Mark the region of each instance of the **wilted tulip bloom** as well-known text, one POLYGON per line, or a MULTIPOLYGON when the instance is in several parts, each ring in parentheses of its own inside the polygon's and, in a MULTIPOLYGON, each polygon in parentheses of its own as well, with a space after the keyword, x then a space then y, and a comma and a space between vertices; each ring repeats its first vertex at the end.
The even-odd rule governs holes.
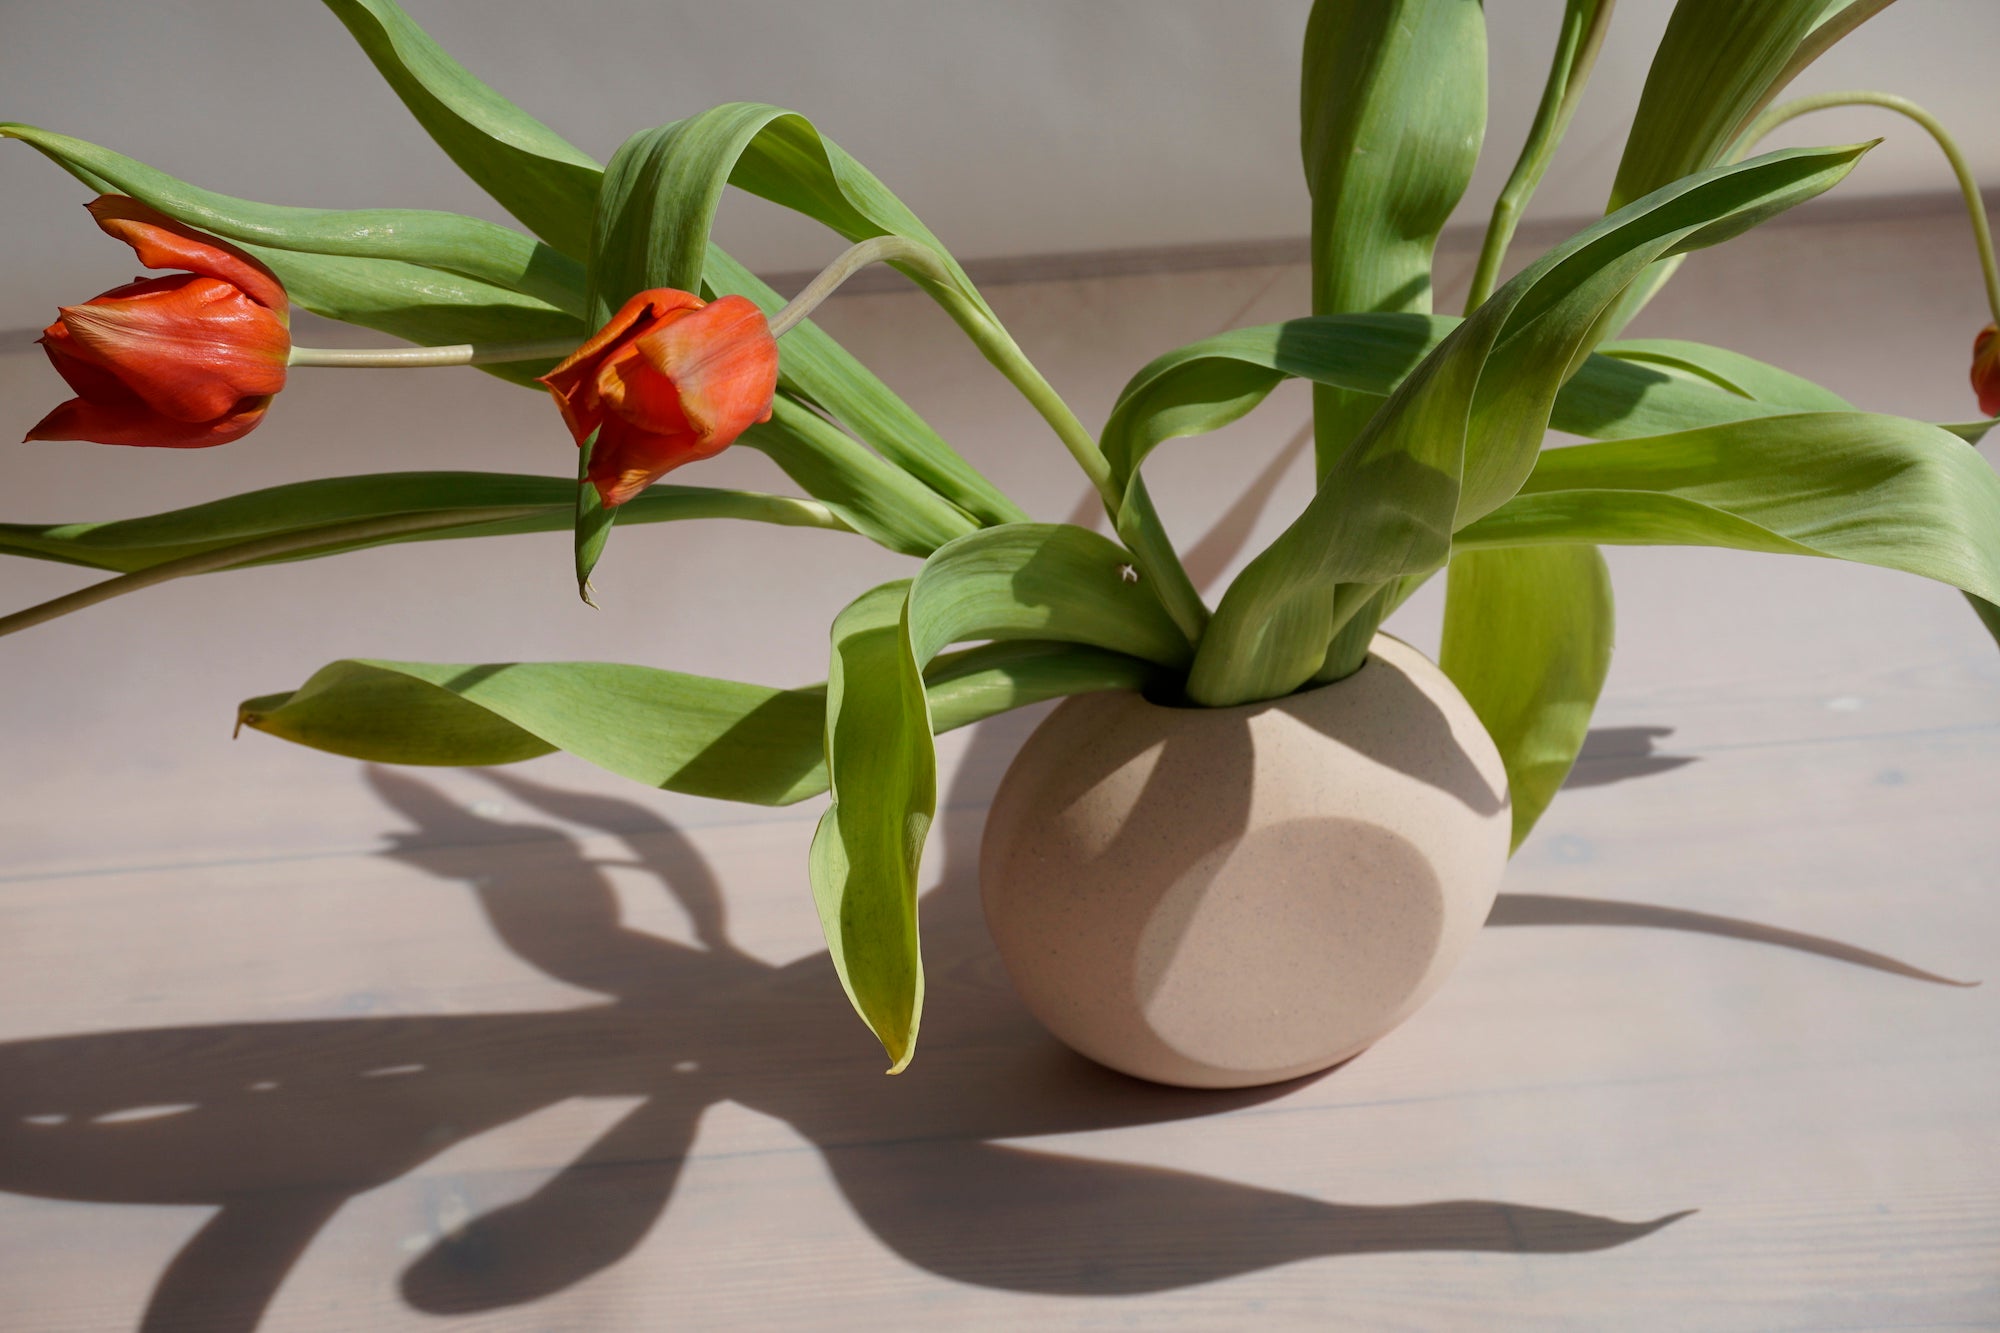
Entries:
POLYGON ((761 310, 744 296, 728 295, 706 304, 692 294, 662 287, 633 296, 599 332, 540 381, 551 390, 579 447, 598 431, 587 474, 607 506, 621 505, 673 468, 720 453, 748 427, 770 418, 778 371, 778 348, 761 310))
POLYGON ((1978 400, 1980 411, 1988 417, 2000 416, 2000 329, 1990 323, 1975 338, 1970 379, 1978 400))
POLYGON ((129 197, 105 194, 87 206, 102 231, 129 244, 145 267, 186 270, 167 276, 139 280, 66 308, 38 341, 76 395, 43 418, 24 438, 183 448, 212 446, 239 438, 254 428, 285 383, 289 345, 287 293, 272 272, 237 247, 183 225, 129 197))

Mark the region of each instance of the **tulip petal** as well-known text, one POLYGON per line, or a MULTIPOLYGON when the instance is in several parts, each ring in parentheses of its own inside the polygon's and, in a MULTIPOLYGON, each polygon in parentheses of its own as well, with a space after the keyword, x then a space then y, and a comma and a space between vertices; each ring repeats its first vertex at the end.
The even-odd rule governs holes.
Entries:
POLYGON ((62 403, 24 436, 24 440, 84 440, 107 444, 176 448, 199 448, 223 444, 245 436, 260 423, 272 399, 267 396, 244 399, 226 413, 205 422, 182 422, 149 410, 142 404, 126 407, 78 398, 62 403))
POLYGON ((111 371, 155 411, 182 422, 203 423, 227 414, 241 398, 273 395, 284 387, 290 336, 276 314, 221 279, 183 276, 133 285, 148 289, 104 296, 61 312, 75 352, 111 371))
POLYGON ((1975 337, 1971 375, 1971 384, 1976 393, 1980 411, 1987 417, 2000 416, 2000 327, 1990 323, 1975 337))
POLYGON ((71 335, 67 326, 59 320, 46 328, 39 342, 52 365, 78 396, 113 405, 126 404, 143 407, 145 401, 111 371, 98 363, 71 335))
POLYGON ((132 246, 141 263, 150 268, 183 270, 231 284, 271 311, 284 313, 289 301, 282 283, 267 267, 233 244, 193 229, 128 196, 107 193, 86 206, 103 232, 132 246))
POLYGON ((579 448, 601 426, 603 408, 599 390, 601 365, 626 337, 677 311, 701 308, 700 298, 686 292, 662 288, 638 293, 628 300, 590 339, 538 381, 548 388, 579 448))
POLYGON ((744 297, 731 295, 646 331, 634 342, 638 352, 677 387, 680 409, 710 452, 719 451, 751 425, 769 419, 778 373, 778 350, 761 310, 744 297))
POLYGON ((627 502, 672 469, 706 455, 698 453, 694 436, 685 433, 668 435, 648 431, 614 415, 606 418, 590 457, 589 479, 607 508, 627 502))

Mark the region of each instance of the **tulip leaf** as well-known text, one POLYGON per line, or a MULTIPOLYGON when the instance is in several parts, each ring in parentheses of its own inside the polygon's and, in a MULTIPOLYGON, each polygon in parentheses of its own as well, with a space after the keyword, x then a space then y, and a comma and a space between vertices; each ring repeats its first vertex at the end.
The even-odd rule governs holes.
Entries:
POLYGON ((581 261, 588 253, 592 213, 602 172, 597 163, 466 70, 390 0, 324 0, 423 128, 460 169, 533 233, 564 254, 581 261))
POLYGON ((2000 602, 2000 474, 1959 439, 1930 424, 1893 417, 1850 412, 1799 414, 1726 424, 1652 438, 1577 445, 1545 452, 1518 496, 1457 534, 1461 549, 1557 542, 1702 545, 1837 558, 1909 572, 1951 585, 1990 602, 2000 602))
POLYGON ((1327 660, 1336 635, 1384 583, 1443 566, 1454 531, 1507 501, 1532 470, 1561 385, 1589 351, 1600 317, 1632 279, 1660 257, 1721 241, 1838 183, 1858 160, 1867 146, 1778 152, 1676 181, 1569 239, 1511 280, 1441 342, 1398 387, 1322 484, 1303 514, 1240 574, 1221 601, 1189 678, 1192 698, 1211 706, 1277 697, 1312 679, 1336 679, 1359 664, 1327 660))
POLYGON ((893 1073, 906 1065, 914 1049, 922 1002, 922 972, 916 932, 917 877, 922 848, 935 805, 934 719, 927 715, 919 674, 949 644, 969 639, 1038 639, 1081 643, 1172 668, 1186 664, 1188 642, 1155 594, 1129 577, 1128 554, 1103 536, 1067 525, 1016 524, 980 530, 937 550, 914 579, 883 585, 859 597, 835 620, 827 700, 826 753, 833 800, 815 833, 810 864, 815 897, 837 971, 857 1011, 885 1046, 893 1073))
MULTIPOLYGON (((239 724, 295 743, 365 761, 430 766, 479 766, 510 763, 562 750, 647 785, 689 794, 769 805, 791 804, 825 790, 823 685, 784 690, 645 667, 573 662, 461 665, 345 660, 324 666, 296 691, 249 700, 239 707, 239 724)), ((1075 693, 1143 687, 1158 670, 1135 658, 1066 643, 1015 641, 940 656, 924 674, 932 720, 940 734, 1019 707, 1075 693)))
POLYGON ((1851 411, 1853 405, 1837 394, 1805 378, 1734 351, 1696 342, 1666 339, 1638 339, 1603 344, 1599 353, 1629 364, 1654 368, 1675 375, 1708 383, 1727 392, 1768 405, 1806 411, 1851 411))
MULTIPOLYGON (((1674 181, 1722 162, 1752 121, 1809 62, 1890 2, 1883 0, 1678 0, 1654 55, 1615 178, 1607 210, 1612 212, 1674 181)), ((1673 271, 1677 259, 1655 266, 1626 293, 1606 323, 1608 335, 1622 329, 1673 271)))
POLYGON ((332 210, 261 204, 200 189, 128 157, 75 138, 20 124, 0 124, 0 136, 22 140, 94 187, 101 181, 193 228, 240 244, 312 254, 398 262, 448 273, 533 298, 577 317, 584 313, 583 268, 573 259, 509 228, 483 220, 445 212, 402 209, 332 210))
MULTIPOLYGON (((296 304, 323 317, 374 329, 424 346, 574 339, 580 343, 587 332, 581 320, 538 300, 453 274, 395 261, 309 254, 246 244, 242 247, 275 272, 296 304)), ((541 391, 534 379, 557 364, 552 360, 485 364, 476 368, 504 380, 541 391)))
POLYGON ((959 319, 991 315, 961 268, 923 223, 868 171, 797 113, 762 104, 729 102, 675 123, 634 135, 612 156, 599 197, 588 276, 590 308, 606 317, 633 293, 660 286, 697 291, 709 252, 709 235, 724 188, 730 184, 817 220, 852 242, 893 233, 928 247, 947 276, 943 281, 906 263, 895 264, 959 319))
MULTIPOLYGON (((567 255, 586 256, 603 170, 597 163, 469 73, 389 0, 326 0, 426 130, 461 169, 534 232, 567 255)), ((833 339, 808 320, 791 330, 781 344, 781 387, 824 410, 895 463, 971 514, 988 523, 1022 521, 1026 515, 949 447, 924 421, 833 339)), ((711 242, 703 280, 707 295, 742 294, 773 314, 784 299, 711 242)))
MULTIPOLYGON (((1151 450, 1167 440, 1210 432, 1249 413, 1285 378, 1299 377, 1362 394, 1385 396, 1461 322, 1452 316, 1352 315, 1304 318, 1225 333, 1169 352, 1138 372, 1121 392, 1102 434, 1102 448, 1120 484, 1127 484, 1151 450)), ((1586 359, 1558 393, 1549 425, 1558 430, 1599 438, 1638 436, 1798 410, 1845 406, 1834 394, 1801 378, 1734 352, 1693 343, 1654 341, 1608 344, 1586 359)), ((1965 433, 1985 425, 1948 428, 1965 433)))
MULTIPOLYGON (((319 479, 267 488, 154 515, 114 521, 54 524, 0 524, 0 552, 120 573, 136 572, 189 556, 245 543, 394 515, 446 514, 519 507, 523 516, 315 547, 249 564, 307 559, 391 543, 569 530, 575 482, 562 478, 475 472, 405 472, 319 479)), ((752 492, 659 484, 623 506, 627 523, 723 518, 844 530, 847 525, 828 507, 812 501, 752 492)))
POLYGON ((873 454, 830 421, 782 395, 774 401, 772 420, 750 427, 739 442, 766 454, 799 486, 834 509, 858 531, 891 550, 923 557, 947 542, 976 529, 977 523, 914 477, 873 454))
MULTIPOLYGON (((1430 312, 1433 254, 1439 233, 1466 189, 1479 155, 1486 117, 1486 29, 1480 0, 1322 0, 1314 6, 1305 31, 1301 85, 1301 150, 1311 202, 1312 313, 1319 315, 1372 312, 1430 312)), ((1318 475, 1323 477, 1381 403, 1333 385, 1319 384, 1312 395, 1318 475)))
POLYGON ((1613 598, 1608 568, 1595 546, 1553 545, 1512 549, 1455 551, 1448 566, 1446 608, 1439 664, 1470 703, 1502 755, 1510 784, 1513 826, 1512 846, 1518 848, 1562 785, 1578 756, 1610 665, 1613 642, 1613 598))

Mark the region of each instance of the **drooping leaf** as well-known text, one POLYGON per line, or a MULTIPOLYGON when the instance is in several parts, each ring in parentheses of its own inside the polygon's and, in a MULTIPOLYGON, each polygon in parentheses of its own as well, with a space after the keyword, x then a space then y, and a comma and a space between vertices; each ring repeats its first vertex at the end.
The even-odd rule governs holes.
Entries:
POLYGON ((898 553, 923 556, 978 527, 975 521, 907 473, 867 450, 834 424, 783 395, 774 402, 772 420, 749 429, 739 442, 766 454, 797 484, 841 515, 856 530, 898 553))
MULTIPOLYGON (((122 520, 55 524, 0 523, 0 552, 116 572, 133 572, 206 551, 390 515, 470 513, 514 506, 524 511, 515 519, 469 521, 463 526, 339 543, 274 559, 297 560, 392 543, 568 530, 575 483, 563 478, 476 472, 404 472, 318 479, 272 487, 157 514, 122 520)), ((744 491, 661 484, 626 504, 625 522, 639 524, 702 518, 728 518, 786 525, 842 528, 839 518, 817 502, 744 491)))
MULTIPOLYGON (((327 0, 417 119, 462 170, 533 231, 561 251, 580 258, 586 256, 603 170, 596 162, 467 72, 389 0, 327 0)), ((1027 516, 957 455, 924 421, 833 339, 808 321, 794 328, 781 343, 781 386, 807 403, 816 404, 894 463, 985 523, 1021 521, 1027 516)), ((742 293, 770 314, 784 303, 779 295, 711 242, 703 280, 709 294, 742 293)))
POLYGON ((1660 257, 1719 242, 1834 185, 1858 160, 1867 146, 1777 152, 1677 181, 1569 239, 1508 283, 1451 334, 1402 382, 1326 479, 1300 518, 1244 570, 1223 598, 1197 658, 1188 688, 1197 702, 1220 705, 1280 696, 1315 676, 1333 679, 1356 666, 1326 659, 1335 635, 1382 583, 1443 565, 1452 532, 1502 504, 1517 490, 1533 466, 1560 387, 1590 350, 1600 317, 1631 280, 1660 257))
POLYGON ((533 298, 577 317, 584 312, 583 268, 577 261, 506 226, 447 212, 403 209, 333 210, 262 204, 198 188, 121 154, 75 138, 25 125, 0 123, 0 138, 20 139, 96 188, 99 181, 199 230, 242 244, 309 254, 393 261, 456 275, 533 298))
POLYGON ((1184 665, 1189 649, 1183 634, 1150 588, 1129 579, 1126 553, 1107 539, 1075 526, 1017 524, 977 531, 936 551, 913 580, 883 585, 851 603, 834 624, 825 747, 834 800, 815 832, 811 861, 814 892, 837 971, 857 1011, 885 1046, 894 1073, 912 1056, 922 1003, 922 972, 916 932, 917 871, 935 801, 934 725, 918 683, 922 669, 949 644, 969 639, 1071 641, 1169 667, 1184 665))
MULTIPOLYGON (((351 660, 329 664, 297 690, 246 701, 239 709, 239 724, 303 745, 370 762, 462 767, 509 763, 561 750, 647 785, 695 795, 773 805, 793 803, 826 790, 823 756, 824 686, 784 690, 643 667, 593 663, 431 664, 351 660)), ((1158 669, 1137 659, 1073 644, 1020 641, 974 648, 938 658, 924 675, 933 725, 941 733, 1009 710, 1073 693, 1143 687, 1158 669)))
POLYGON ((1518 848, 1565 780, 1579 752, 1610 665, 1613 643, 1613 600, 1608 568, 1595 546, 1553 545, 1503 550, 1468 549, 1455 552, 1448 567, 1446 609, 1439 664, 1470 703, 1501 752, 1511 789, 1514 848, 1518 848))
POLYGON ((587 257, 592 213, 602 172, 598 164, 468 72, 390 0, 324 0, 423 128, 460 169, 516 218, 555 249, 579 261, 587 257))
MULTIPOLYGON (((1480 151, 1486 116, 1486 31, 1479 0, 1320 0, 1311 12, 1304 39, 1301 87, 1301 151, 1311 200, 1312 311, 1315 315, 1431 311, 1433 255, 1437 237, 1468 184, 1480 151)), ((1323 383, 1314 389, 1317 475, 1324 477, 1380 403, 1323 383)))
POLYGON ((1685 544, 1831 557, 1896 569, 1946 583, 1989 601, 2000 602, 2000 474, 1959 439, 1928 423, 1852 412, 1799 414, 1715 426, 1661 437, 1579 445, 1546 451, 1518 496, 1457 535, 1460 549, 1544 543, 1685 544))

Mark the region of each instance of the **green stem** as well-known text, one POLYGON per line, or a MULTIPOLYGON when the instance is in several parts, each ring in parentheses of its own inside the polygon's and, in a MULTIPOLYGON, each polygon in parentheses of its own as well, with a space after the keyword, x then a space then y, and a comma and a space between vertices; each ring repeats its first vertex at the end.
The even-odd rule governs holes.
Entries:
POLYGON ((987 360, 1007 378, 1057 435, 1097 492, 1118 533, 1134 557, 1135 566, 1192 644, 1198 642, 1210 615, 1161 526, 1140 478, 1122 488, 1093 436, 990 311, 965 288, 931 248, 908 241, 892 262, 907 263, 987 360))
POLYGON ((369 539, 522 518, 567 507, 514 505, 458 510, 445 514, 407 514, 328 525, 209 550, 106 580, 0 618, 0 637, 145 588, 184 577, 218 571, 277 556, 302 553, 320 547, 369 539))
POLYGON ((1614 0, 1568 0, 1557 46, 1540 103, 1523 149, 1493 208, 1467 298, 1465 313, 1469 314, 1491 296, 1513 235, 1527 204, 1548 167, 1574 113, 1610 21, 1614 0))
POLYGON ((1985 282, 1989 309, 1996 323, 2000 323, 2000 265, 1996 265, 1994 244, 1979 185, 1959 146, 1941 122, 1917 104, 1896 95, 1863 90, 1836 92, 1799 98, 1771 109, 1758 118, 1743 135, 1730 157, 1739 158, 1779 126, 1791 120, 1816 111, 1841 106, 1875 106, 1902 114, 1928 132, 1946 157, 1956 177, 1966 205, 1985 282))
POLYGON ((368 348, 320 348, 293 346, 288 359, 290 366, 349 368, 366 367, 395 368, 420 368, 561 359, 578 349, 575 338, 494 344, 462 344, 426 347, 368 348))

